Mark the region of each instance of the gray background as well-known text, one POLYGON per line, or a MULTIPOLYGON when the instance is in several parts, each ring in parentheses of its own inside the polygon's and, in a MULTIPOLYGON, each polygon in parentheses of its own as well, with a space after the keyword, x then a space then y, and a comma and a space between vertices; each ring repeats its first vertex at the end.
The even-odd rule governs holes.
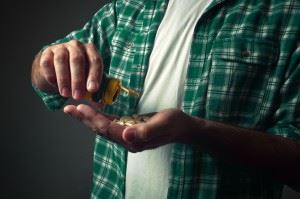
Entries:
MULTIPOLYGON (((77 121, 64 115, 61 111, 55 112, 48 111, 43 105, 39 98, 35 95, 31 87, 30 79, 31 63, 34 56, 42 46, 64 36, 71 31, 79 28, 107 1, 85 0, 53 0, 35 1, 30 0, 22 2, 7 1, 8 6, 2 6, 1 19, 1 81, 1 108, 2 112, 0 140, 0 199, 14 199, 18 198, 31 199, 78 199, 89 198, 91 189, 92 171, 92 161, 94 138, 93 133, 77 121)), ((293 199, 300 198, 300 195, 286 188, 283 199, 293 199)))

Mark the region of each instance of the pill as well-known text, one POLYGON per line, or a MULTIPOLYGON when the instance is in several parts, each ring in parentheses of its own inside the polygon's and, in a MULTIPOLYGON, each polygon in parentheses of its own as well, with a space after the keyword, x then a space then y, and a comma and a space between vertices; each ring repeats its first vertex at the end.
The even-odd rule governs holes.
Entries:
POLYGON ((123 126, 132 126, 132 125, 146 122, 151 118, 147 116, 140 116, 136 114, 132 115, 134 116, 124 116, 118 119, 115 119, 112 121, 123 126))

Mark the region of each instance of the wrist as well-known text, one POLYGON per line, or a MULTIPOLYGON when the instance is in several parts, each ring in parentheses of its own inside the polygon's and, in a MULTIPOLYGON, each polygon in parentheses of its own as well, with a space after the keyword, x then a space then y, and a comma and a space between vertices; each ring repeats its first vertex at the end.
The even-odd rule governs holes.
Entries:
POLYGON ((208 131, 209 133, 209 124, 211 122, 207 120, 199 117, 193 116, 193 118, 195 125, 195 129, 193 131, 194 138, 197 143, 203 142, 204 137, 206 136, 204 136, 208 131))
POLYGON ((203 140, 203 133, 207 131, 207 123, 208 121, 202 118, 194 116, 189 116, 189 122, 187 122, 188 126, 187 124, 188 128, 184 131, 186 132, 181 137, 180 142, 184 143, 185 144, 197 144, 195 145, 201 144, 202 141, 200 140, 203 140))

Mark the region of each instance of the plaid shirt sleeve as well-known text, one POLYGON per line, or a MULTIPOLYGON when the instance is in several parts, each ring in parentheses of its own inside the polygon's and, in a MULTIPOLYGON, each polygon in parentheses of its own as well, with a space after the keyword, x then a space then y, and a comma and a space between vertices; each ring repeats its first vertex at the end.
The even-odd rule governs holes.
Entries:
POLYGON ((42 100, 46 106, 49 110, 56 110, 60 109, 64 105, 68 98, 62 97, 60 94, 56 93, 52 94, 44 92, 34 85, 32 85, 33 88, 36 93, 42 100))
MULTIPOLYGON (((95 44, 98 50, 101 55, 104 65, 105 66, 109 66, 110 58, 110 47, 109 43, 111 39, 110 38, 114 31, 115 22, 115 18, 114 13, 115 13, 113 3, 107 4, 100 9, 91 19, 91 20, 86 23, 83 28, 72 32, 64 38, 60 39, 53 43, 49 45, 44 46, 41 51, 50 46, 55 44, 64 43, 73 40, 77 40, 83 43, 91 43, 95 44)), ((68 99, 63 97, 58 93, 52 94, 44 92, 35 86, 33 84, 33 89, 42 100, 48 109, 53 110, 61 109, 67 100, 68 99)))

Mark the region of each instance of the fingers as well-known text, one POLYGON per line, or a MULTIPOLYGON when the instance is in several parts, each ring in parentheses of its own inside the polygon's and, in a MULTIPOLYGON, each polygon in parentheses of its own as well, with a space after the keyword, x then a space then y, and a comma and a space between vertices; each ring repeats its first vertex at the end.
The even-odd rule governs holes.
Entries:
POLYGON ((87 79, 87 84, 86 86, 88 91, 93 92, 97 91, 99 87, 99 82, 101 82, 101 79, 103 71, 103 66, 102 61, 99 55, 95 46, 96 45, 90 44, 86 44, 85 46, 89 67, 89 69, 87 79))
POLYGON ((70 97, 71 93, 70 76, 69 61, 69 54, 68 50, 65 46, 61 46, 53 50, 54 52, 54 58, 53 56, 54 62, 54 67, 56 75, 57 83, 60 94, 65 97, 70 97))
POLYGON ((71 116, 76 118, 80 118, 81 116, 80 112, 78 111, 75 105, 69 105, 65 106, 63 111, 65 111, 63 112, 71 116))
POLYGON ((77 100, 78 100, 84 97, 86 93, 86 91, 95 92, 99 89, 99 84, 101 81, 103 66, 101 58, 94 44, 82 44, 81 42, 74 40, 66 43, 54 45, 49 47, 45 49, 41 56, 40 60, 41 72, 47 82, 51 85, 57 87, 60 94, 65 97, 72 97, 77 100))
POLYGON ((51 86, 56 87, 56 77, 53 60, 54 55, 51 49, 46 49, 42 54, 40 60, 41 72, 43 75, 45 79, 51 86))
POLYGON ((82 114, 82 121, 92 124, 94 130, 111 139, 118 142, 122 142, 122 132, 124 128, 123 126, 115 124, 108 118, 105 115, 98 113, 90 107, 86 105, 80 104, 82 105, 77 106, 77 110, 82 114))
POLYGON ((85 105, 81 104, 76 107, 78 112, 79 111, 82 115, 84 120, 89 120, 96 123, 98 122, 97 119, 104 120, 105 120, 104 122, 100 121, 98 125, 102 127, 103 125, 103 129, 108 125, 110 121, 107 121, 108 119, 104 117, 99 114, 98 116, 97 113, 94 109, 93 109, 87 105, 85 105))
POLYGON ((91 129, 99 134, 108 138, 113 141, 117 142, 124 145, 124 141, 122 139, 122 133, 125 127, 124 127, 113 122, 112 121, 115 117, 97 112, 89 106, 81 104, 77 106, 77 107, 73 105, 69 105, 64 108, 64 112, 78 119, 91 129))
POLYGON ((85 105, 78 105, 77 110, 81 113, 83 118, 85 119, 81 120, 87 124, 91 124, 91 128, 96 132, 101 134, 101 135, 106 137, 113 141, 124 145, 124 141, 122 139, 122 133, 125 127, 124 127, 113 122, 112 122, 115 117, 103 113, 99 113, 94 110, 90 107, 85 105))
POLYGON ((86 70, 86 66, 85 53, 83 45, 79 42, 75 40, 73 40, 67 44, 67 46, 69 53, 69 61, 70 67, 71 79, 72 95, 74 99, 78 100, 82 98, 85 94, 86 89, 85 91, 86 79, 85 81, 86 73, 85 75, 86 70))

